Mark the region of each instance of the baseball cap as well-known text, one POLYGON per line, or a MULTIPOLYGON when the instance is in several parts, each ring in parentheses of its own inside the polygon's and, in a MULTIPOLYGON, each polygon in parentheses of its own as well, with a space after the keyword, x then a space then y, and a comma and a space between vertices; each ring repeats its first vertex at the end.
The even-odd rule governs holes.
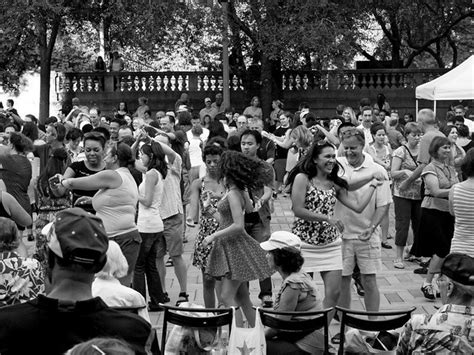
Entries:
POLYGON ((301 246, 301 241, 299 237, 294 234, 290 232, 284 231, 277 231, 272 233, 270 237, 267 241, 260 243, 261 248, 267 251, 276 250, 274 249, 292 248, 300 250, 301 246))
POLYGON ((459 253, 450 253, 445 259, 441 267, 441 273, 445 275, 454 281, 464 285, 474 285, 474 259, 468 255, 459 253))
POLYGON ((172 111, 167 111, 165 115, 174 117, 175 119, 175 113, 172 111))
POLYGON ((188 109, 187 105, 179 105, 177 111, 175 111, 179 113, 180 112, 188 111, 188 109))
POLYGON ((102 222, 100 218, 87 212, 80 208, 70 208, 57 213, 55 221, 50 223, 43 228, 42 233, 48 237, 48 247, 57 256, 69 262, 82 265, 94 272, 100 271, 106 263, 106 254, 108 247, 108 237, 102 222))
POLYGON ((205 104, 207 102, 212 102, 212 100, 208 97, 207 96, 204 100, 205 104))

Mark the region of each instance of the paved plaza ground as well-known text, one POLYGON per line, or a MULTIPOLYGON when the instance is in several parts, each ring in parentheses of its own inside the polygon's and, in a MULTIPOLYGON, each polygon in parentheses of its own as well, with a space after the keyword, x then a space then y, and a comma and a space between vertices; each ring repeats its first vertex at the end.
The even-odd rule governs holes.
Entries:
MULTIPOLYGON (((440 306, 440 299, 430 301, 424 298, 420 289, 425 275, 414 274, 413 270, 419 267, 416 263, 406 262, 403 270, 395 269, 392 263, 395 253, 394 239, 388 240, 394 249, 382 249, 382 271, 376 276, 380 291, 380 310, 406 309, 412 306, 417 306, 415 313, 433 313, 436 306, 440 306)), ((198 228, 189 228, 187 232, 188 241, 185 245, 185 253, 184 257, 188 267, 188 290, 191 302, 203 305, 202 286, 202 279, 201 272, 191 264, 195 236, 198 228)), ((271 227, 272 231, 283 230, 291 230, 293 218, 290 199, 279 196, 275 201, 275 211, 272 217, 271 227)), ((166 287, 171 299, 170 304, 174 305, 178 297, 179 287, 173 268, 167 268, 166 287)), ((362 297, 358 296, 354 287, 353 287, 351 308, 361 310, 365 309, 362 297)), ((261 305, 257 296, 259 292, 259 285, 257 281, 252 281, 250 285, 251 299, 255 305, 261 305)), ((162 319, 162 313, 150 313, 152 321, 157 328, 158 333, 161 337, 162 319)), ((277 274, 273 274, 272 279, 274 294, 278 292, 281 282, 281 277, 277 274)), ((330 329, 330 338, 338 332, 339 323, 332 321, 330 329)), ((324 294, 323 284, 319 274, 315 279, 316 284, 320 288, 321 294, 324 294)), ((394 236, 394 220, 392 207, 391 216, 390 234, 394 236)))

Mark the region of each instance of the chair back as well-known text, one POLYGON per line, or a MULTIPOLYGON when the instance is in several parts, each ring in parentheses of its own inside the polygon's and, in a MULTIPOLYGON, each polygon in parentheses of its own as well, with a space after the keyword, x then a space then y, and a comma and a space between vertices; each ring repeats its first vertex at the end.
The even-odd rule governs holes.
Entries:
POLYGON ((228 325, 230 330, 233 315, 232 308, 195 308, 177 307, 160 304, 160 306, 164 308, 163 323, 161 347, 164 351, 165 348, 167 332, 167 323, 169 323, 181 326, 195 328, 203 328, 220 327, 228 325), (212 316, 199 317, 186 315, 178 312, 203 313, 212 313, 212 316))
POLYGON ((417 307, 412 307, 408 309, 373 312, 351 310, 336 306, 336 310, 341 313, 339 354, 344 354, 345 327, 348 326, 359 330, 372 331, 392 330, 401 327, 411 318, 411 314, 417 307), (390 317, 389 319, 368 319, 360 318, 360 316, 390 317))
POLYGON ((291 312, 267 310, 259 308, 261 318, 263 325, 275 329, 292 332, 299 331, 306 331, 304 332, 314 331, 323 328, 324 330, 324 352, 327 353, 329 348, 328 337, 328 313, 334 309, 330 308, 316 311, 295 311, 291 312), (290 320, 278 318, 280 316, 290 316, 297 319, 290 319, 290 320), (299 317, 304 318, 309 318, 307 319, 298 319, 299 317))
POLYGON ((121 312, 137 314, 138 316, 139 311, 146 308, 146 306, 142 306, 140 307, 108 307, 110 308, 121 312))

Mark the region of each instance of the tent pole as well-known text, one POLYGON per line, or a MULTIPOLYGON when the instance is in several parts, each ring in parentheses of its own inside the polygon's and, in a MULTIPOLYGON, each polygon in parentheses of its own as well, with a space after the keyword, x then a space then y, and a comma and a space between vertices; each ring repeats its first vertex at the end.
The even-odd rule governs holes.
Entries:
POLYGON ((415 118, 415 122, 418 122, 418 106, 419 108, 418 103, 418 99, 416 99, 416 107, 415 118))
POLYGON ((436 117, 436 99, 434 102, 434 113, 436 117))

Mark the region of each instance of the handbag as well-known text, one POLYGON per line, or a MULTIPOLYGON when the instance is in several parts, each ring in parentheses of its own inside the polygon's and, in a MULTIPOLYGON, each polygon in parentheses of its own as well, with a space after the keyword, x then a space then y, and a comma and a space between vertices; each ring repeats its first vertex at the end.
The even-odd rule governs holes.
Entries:
MULTIPOLYGON (((171 331, 166 342, 164 353, 166 355, 176 355, 185 354, 194 355, 215 354, 217 349, 218 351, 225 346, 226 337, 223 333, 221 327, 217 328, 195 328, 175 325, 171 331)), ((211 313, 184 311, 178 311, 177 313, 188 316, 197 317, 209 317, 215 315, 211 313)), ((179 307, 188 308, 205 308, 202 306, 187 302, 182 302, 179 307)))
POLYGON ((255 316, 255 328, 245 328, 237 327, 235 319, 235 309, 233 306, 233 315, 231 331, 229 339, 228 352, 229 355, 240 354, 266 355, 266 343, 264 329, 260 316, 259 309, 257 308, 255 316))
POLYGON ((395 332, 382 331, 378 332, 369 332, 351 328, 346 331, 345 338, 345 345, 344 350, 351 353, 378 354, 387 354, 385 355, 395 354, 399 336, 399 334, 395 332))

